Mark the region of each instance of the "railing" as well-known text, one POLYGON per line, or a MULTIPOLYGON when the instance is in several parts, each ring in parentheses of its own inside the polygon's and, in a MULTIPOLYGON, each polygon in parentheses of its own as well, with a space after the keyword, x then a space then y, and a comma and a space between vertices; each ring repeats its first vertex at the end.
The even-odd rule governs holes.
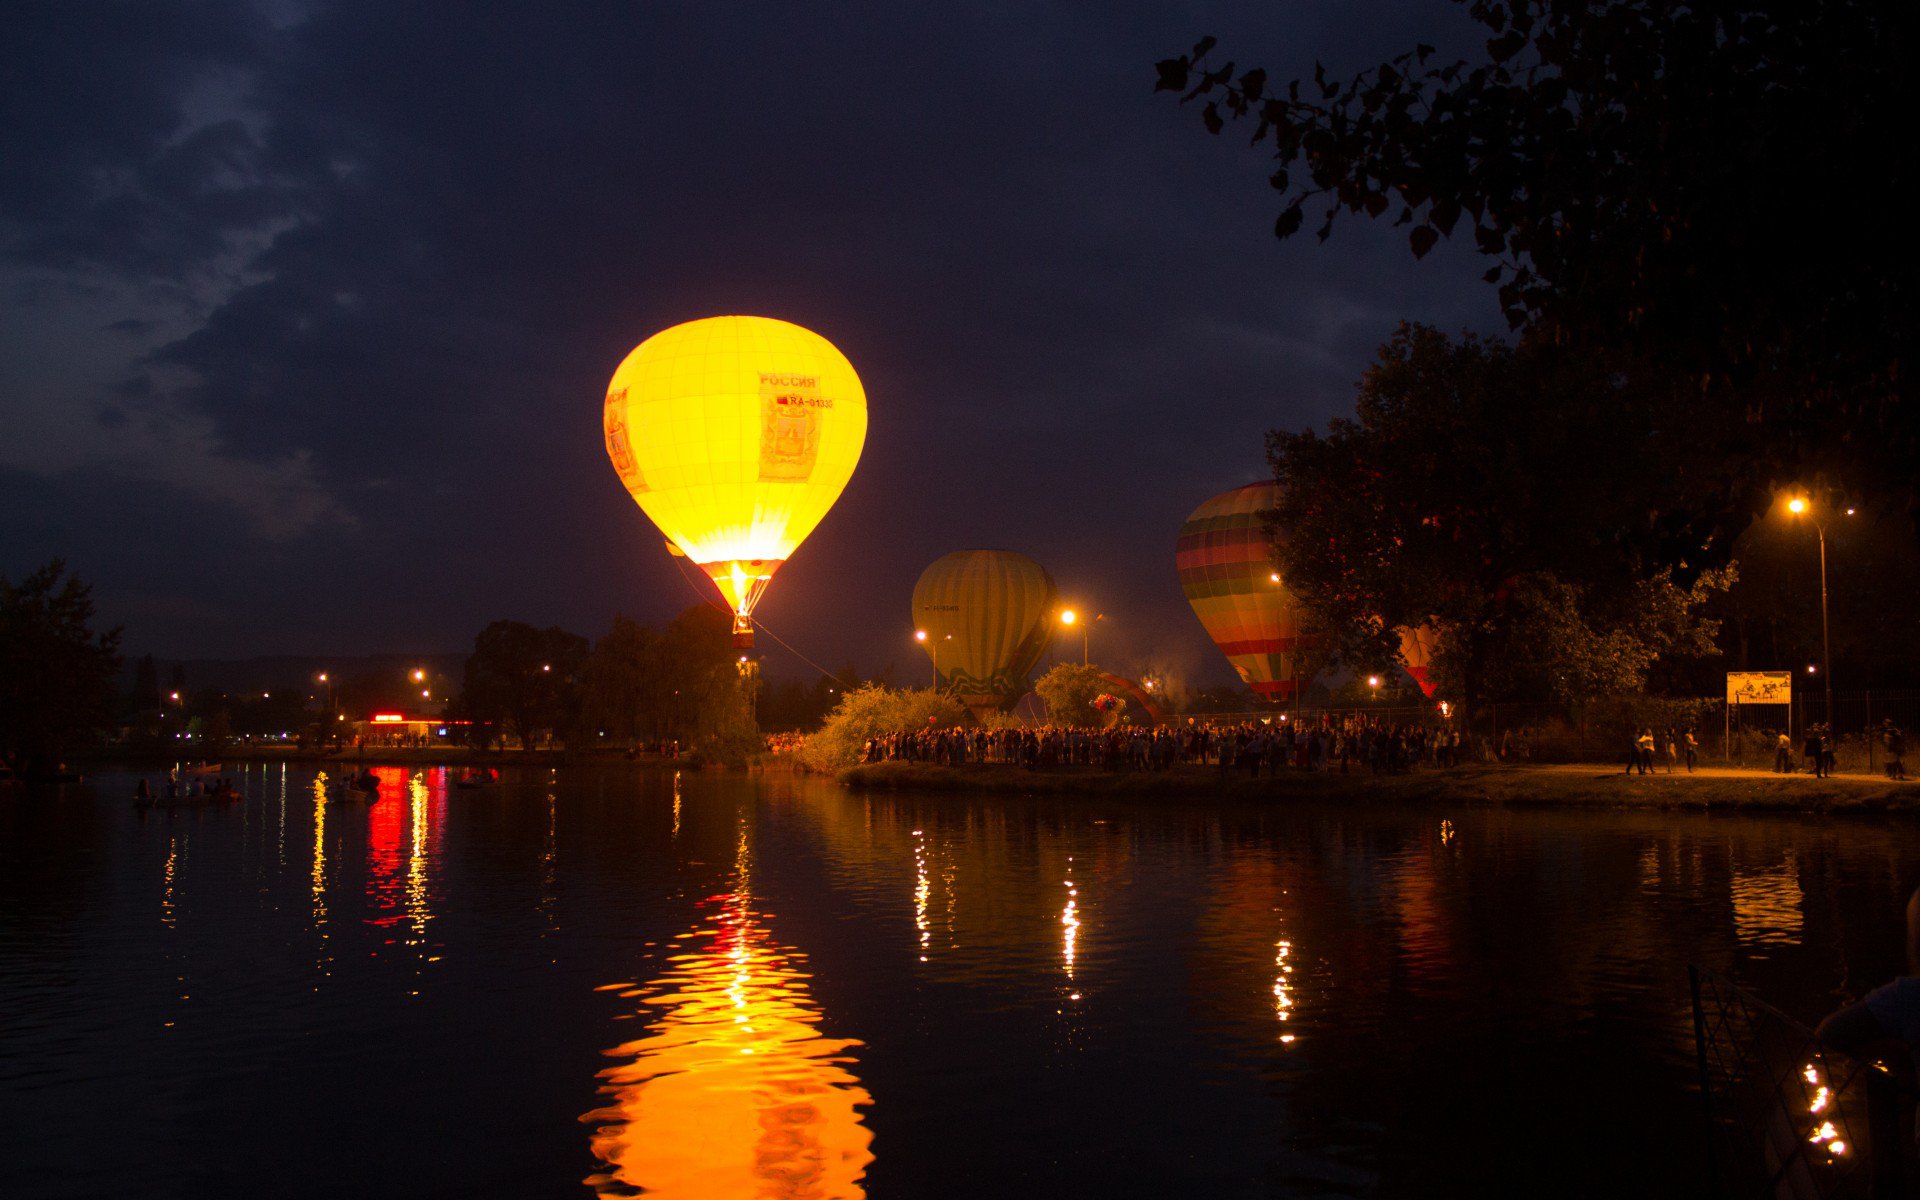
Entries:
POLYGON ((1885 1069, 1828 1048, 1807 1028, 1716 973, 1700 966, 1689 966, 1698 1069, 1707 1128, 1712 1175, 1719 1195, 1740 1200, 1906 1200, 1914 1195, 1913 1093, 1885 1069))

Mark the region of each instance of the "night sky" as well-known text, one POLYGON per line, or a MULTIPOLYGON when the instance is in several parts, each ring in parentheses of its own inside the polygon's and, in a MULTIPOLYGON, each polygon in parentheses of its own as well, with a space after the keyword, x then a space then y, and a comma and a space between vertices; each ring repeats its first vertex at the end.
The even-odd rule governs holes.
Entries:
MULTIPOLYGON (((758 616, 817 662, 921 677, 907 603, 919 570, 949 549, 1006 546, 1039 558, 1070 601, 1104 614, 1093 656, 1127 669, 1151 659, 1203 684, 1232 678, 1182 599, 1172 563, 1175 532, 1199 501, 1264 472, 1262 433, 1348 412, 1358 375, 1400 318, 1497 333, 1495 300, 1464 240, 1415 263, 1400 231, 1344 220, 1329 243, 1273 240, 1268 160, 1235 131, 1210 139, 1193 111, 1152 92, 1154 63, 1213 33, 1232 57, 1281 76, 1362 68, 1422 40, 1460 51, 1473 28, 1450 3, 850 5, 563 3, 503 13, 461 3, 44 2, 9 5, 0 80, 0 572, 14 578, 57 553, 94 584, 104 623, 125 625, 125 649, 169 658, 461 650, 487 621, 506 616, 598 637, 616 612, 659 623, 696 598, 607 463, 598 421, 606 379, 632 345, 676 322, 730 312, 781 317, 818 331, 846 352, 867 385, 872 423, 862 463, 837 507, 781 571, 758 616)), ((809 669, 763 638, 770 675, 802 679, 809 669)))

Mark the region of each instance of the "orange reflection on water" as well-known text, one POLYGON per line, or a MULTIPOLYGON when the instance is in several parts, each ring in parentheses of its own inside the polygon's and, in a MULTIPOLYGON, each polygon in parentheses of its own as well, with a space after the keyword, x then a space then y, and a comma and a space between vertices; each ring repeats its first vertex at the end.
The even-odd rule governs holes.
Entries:
MULTIPOLYGON (((1062 953, 1067 979, 1072 982, 1078 947, 1078 938, 1081 922, 1078 915, 1077 886, 1071 877, 1064 881, 1068 897, 1060 919, 1063 929, 1063 946, 1062 953)), ((1072 856, 1067 859, 1069 874, 1072 869, 1072 856)))
POLYGON ((820 1037, 817 1026, 822 1016, 811 995, 802 955, 774 941, 748 895, 745 831, 738 846, 736 890, 704 900, 714 923, 681 939, 694 950, 677 956, 643 1001, 653 1016, 648 1035, 607 1052, 624 1061, 599 1073, 610 1104, 580 1118, 593 1125, 592 1150, 609 1168, 585 1181, 601 1195, 630 1195, 636 1188, 661 1197, 691 1200, 861 1198, 872 1138, 860 1110, 873 1099, 850 1069, 855 1040, 820 1037))
POLYGON ((1800 886, 1798 858, 1789 850, 1780 863, 1757 869, 1734 868, 1730 889, 1736 935, 1742 944, 1748 946, 1785 946, 1798 944, 1802 937, 1804 897, 1800 886))

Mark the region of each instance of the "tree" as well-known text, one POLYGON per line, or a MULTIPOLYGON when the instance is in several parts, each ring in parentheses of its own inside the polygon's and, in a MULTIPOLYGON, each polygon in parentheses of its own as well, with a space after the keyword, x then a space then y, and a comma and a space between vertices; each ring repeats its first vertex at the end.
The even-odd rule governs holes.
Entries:
POLYGON ((468 720, 493 722, 497 728, 509 729, 527 750, 542 733, 567 734, 578 711, 578 676, 589 649, 586 639, 553 626, 543 630, 520 622, 504 620, 493 623, 476 636, 473 652, 466 663, 460 710, 468 720))
POLYGON ((965 718, 965 711, 957 702, 930 689, 894 689, 878 684, 869 684, 847 693, 819 731, 807 738, 799 753, 801 761, 811 769, 830 773, 860 763, 867 741, 897 733, 958 726, 965 718))
POLYGON ((15 584, 0 576, 0 755, 32 773, 57 767, 69 750, 99 735, 108 726, 115 701, 120 630, 95 635, 90 626, 95 614, 90 586, 67 574, 63 560, 55 559, 15 584))
POLYGON ((1106 719, 1093 705, 1094 698, 1109 689, 1098 666, 1062 662, 1054 666, 1035 683, 1034 690, 1047 705, 1048 719, 1052 724, 1081 726, 1100 725, 1106 719))
POLYGON ((1915 504, 1916 427, 1903 395, 1915 324, 1912 274, 1894 248, 1912 243, 1905 200, 1917 151, 1904 123, 1913 106, 1913 25, 1901 7, 1870 0, 1744 0, 1679 6, 1649 0, 1570 5, 1549 0, 1471 0, 1466 10, 1490 35, 1477 61, 1439 61, 1425 45, 1341 81, 1316 65, 1313 76, 1269 87, 1267 71, 1211 62, 1213 38, 1159 65, 1159 87, 1198 101, 1212 133, 1241 118, 1277 157, 1278 237, 1299 233, 1312 207, 1325 241, 1341 212, 1405 224, 1416 258, 1463 228, 1486 257, 1509 321, 1545 342, 1586 348, 1659 381, 1672 398, 1691 397, 1701 418, 1691 431, 1720 472, 1647 497, 1684 536, 1666 542, 1665 561, 1698 560, 1703 541, 1723 557, 1751 514, 1763 510, 1769 481, 1829 478, 1856 492, 1896 493, 1915 504), (1792 147, 1791 183, 1782 175, 1782 147, 1792 147))
POLYGON ((661 632, 619 616, 607 635, 594 646, 581 669, 581 729, 623 740, 663 741, 671 737, 698 744, 722 737, 730 747, 722 757, 737 758, 756 735, 751 707, 751 681, 743 683, 737 656, 731 646, 731 616, 711 605, 697 605, 685 610, 661 632))
MULTIPOLYGON (((1335 420, 1326 434, 1271 432, 1267 452, 1283 495, 1273 517, 1278 565, 1307 614, 1308 632, 1323 649, 1362 673, 1381 670, 1398 658, 1399 630, 1431 624, 1441 631, 1435 669, 1447 693, 1459 700, 1514 698, 1523 678, 1527 695, 1559 667, 1493 676, 1493 666, 1508 657, 1524 614, 1544 623, 1550 610, 1585 627, 1656 603, 1664 614, 1683 596, 1694 609, 1728 581, 1693 564, 1684 583, 1662 569, 1647 543, 1661 527, 1643 499, 1677 470, 1674 451, 1685 447, 1663 424, 1671 419, 1657 396, 1573 351, 1524 338, 1518 347, 1468 336, 1454 342, 1426 326, 1400 328, 1363 377, 1353 419, 1335 420)), ((1654 658, 1699 644, 1689 629, 1653 638, 1654 658)))
POLYGON ((771 730, 806 730, 817 728, 838 705, 844 696, 862 686, 864 681, 855 667, 848 666, 831 676, 822 675, 807 683, 790 681, 769 690, 761 708, 760 725, 771 730))
MULTIPOLYGON (((1503 698, 1546 699, 1567 702, 1644 693, 1651 669, 1664 659, 1716 657, 1719 621, 1700 615, 1710 600, 1733 584, 1732 568, 1705 572, 1688 588, 1678 587, 1666 571, 1602 598, 1544 572, 1515 580, 1500 617, 1494 648, 1483 668, 1490 692, 1503 698)), ((1440 677, 1443 687, 1449 682, 1448 663, 1461 660, 1442 655, 1440 677)))
POLYGON ((667 670, 659 632, 617 615, 610 631, 595 644, 584 665, 581 678, 582 726, 620 741, 631 742, 644 738, 660 739, 667 724, 672 682, 667 670))

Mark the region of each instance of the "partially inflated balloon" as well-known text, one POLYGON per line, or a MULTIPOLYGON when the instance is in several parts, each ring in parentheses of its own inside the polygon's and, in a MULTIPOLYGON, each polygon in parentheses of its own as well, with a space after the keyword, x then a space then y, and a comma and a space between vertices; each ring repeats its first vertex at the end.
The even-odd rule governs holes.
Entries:
POLYGON ((1436 684, 1430 677, 1430 666, 1438 632, 1433 623, 1427 622, 1416 628, 1404 627, 1400 629, 1400 651, 1408 672, 1427 697, 1431 698, 1434 693, 1436 684))
POLYGON ((1300 644, 1295 606, 1272 561, 1272 542, 1259 513, 1276 507, 1280 493, 1278 484, 1263 482, 1236 488, 1210 499, 1194 511, 1181 530, 1176 546, 1176 561, 1183 591, 1205 628, 1241 678, 1260 698, 1283 702, 1295 697, 1294 658, 1300 644))
POLYGON ((1099 672, 1100 677, 1113 694, 1125 700, 1142 714, 1145 724, 1158 725, 1165 721, 1166 715, 1162 698, 1157 697, 1140 682, 1108 672, 1099 672))
POLYGON ((947 554, 929 566, 917 581, 911 601, 916 628, 926 634, 923 645, 931 657, 941 689, 976 710, 1005 710, 1028 690, 1028 676, 1046 646, 1057 593, 1052 578, 1041 565, 1023 554, 1002 550, 968 550, 947 554))
POLYGON ((678 549, 710 576, 733 609, 736 646, 751 646, 751 612, 775 572, 832 507, 858 463, 868 422, 865 392, 849 361, 827 340, 799 326, 766 317, 725 316, 679 324, 644 341, 626 357, 614 374, 603 407, 603 427, 609 456, 632 497, 678 549))

